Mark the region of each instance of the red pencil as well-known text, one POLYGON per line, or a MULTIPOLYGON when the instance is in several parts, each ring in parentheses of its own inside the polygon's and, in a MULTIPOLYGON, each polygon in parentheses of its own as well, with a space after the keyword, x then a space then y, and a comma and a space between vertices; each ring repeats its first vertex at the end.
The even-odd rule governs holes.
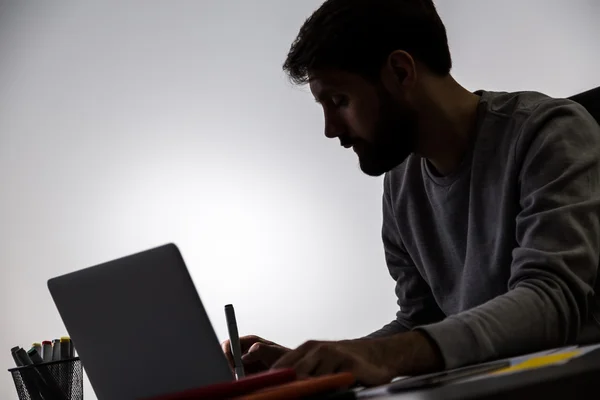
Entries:
POLYGON ((308 396, 327 393, 342 389, 347 389, 355 383, 355 377, 350 373, 339 373, 337 374, 327 375, 319 377, 304 379, 269 388, 253 393, 234 398, 233 400, 277 400, 284 399, 288 400, 299 399, 308 396))
POLYGON ((150 398, 145 400, 215 400, 226 399, 250 393, 273 386, 284 384, 292 381, 296 379, 296 372, 292 369, 282 369, 275 371, 270 371, 247 376, 238 380, 234 380, 193 389, 171 394, 167 394, 150 398))

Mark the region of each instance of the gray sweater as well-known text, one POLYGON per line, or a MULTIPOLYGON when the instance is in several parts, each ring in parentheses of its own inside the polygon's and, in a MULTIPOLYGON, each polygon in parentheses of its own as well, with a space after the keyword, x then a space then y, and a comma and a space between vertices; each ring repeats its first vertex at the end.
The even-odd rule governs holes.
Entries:
POLYGON ((600 127, 581 105, 562 99, 553 99, 536 92, 507 93, 479 91, 481 99, 478 111, 477 133, 468 153, 459 168, 449 176, 436 175, 426 160, 414 154, 384 177, 382 237, 389 271, 395 281, 399 308, 395 320, 370 336, 388 335, 417 328, 425 331, 439 346, 447 368, 590 340, 600 340, 600 320, 597 277, 600 248, 600 127))

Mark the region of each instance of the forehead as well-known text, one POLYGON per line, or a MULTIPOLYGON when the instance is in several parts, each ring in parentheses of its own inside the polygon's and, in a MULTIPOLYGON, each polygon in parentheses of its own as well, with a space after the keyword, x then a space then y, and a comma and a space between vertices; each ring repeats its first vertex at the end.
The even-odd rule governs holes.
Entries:
POLYGON ((342 71, 335 71, 329 70, 327 71, 321 71, 313 73, 309 77, 309 82, 310 90, 317 99, 334 91, 350 91, 358 88, 361 84, 361 78, 357 75, 342 71))

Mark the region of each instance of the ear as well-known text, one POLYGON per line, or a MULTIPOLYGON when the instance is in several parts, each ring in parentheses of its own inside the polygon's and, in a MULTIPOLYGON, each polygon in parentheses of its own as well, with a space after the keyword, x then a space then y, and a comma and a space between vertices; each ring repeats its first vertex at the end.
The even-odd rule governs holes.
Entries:
POLYGON ((396 50, 389 55, 382 69, 381 74, 382 82, 386 89, 392 93, 395 93, 404 88, 414 86, 417 79, 417 74, 415 62, 412 56, 407 52, 400 50, 396 50))

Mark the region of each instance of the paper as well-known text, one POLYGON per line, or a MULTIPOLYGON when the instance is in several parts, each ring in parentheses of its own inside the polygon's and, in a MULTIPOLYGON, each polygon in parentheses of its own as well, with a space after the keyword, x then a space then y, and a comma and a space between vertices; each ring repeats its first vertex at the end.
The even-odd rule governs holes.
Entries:
POLYGON ((489 373, 488 376, 495 376, 508 373, 511 373, 528 369, 533 369, 552 365, 561 364, 566 362, 574 357, 578 356, 582 353, 579 351, 570 351, 568 352, 563 352, 554 354, 550 354, 531 358, 527 360, 503 369, 489 373))
MULTIPOLYGON (((575 358, 600 348, 600 344, 585 346, 569 346, 561 348, 546 350, 520 356, 508 359, 510 362, 510 367, 488 373, 484 373, 480 375, 463 379, 454 383, 462 383, 476 380, 485 379, 530 369, 563 364, 575 358)), ((389 394, 387 384, 379 387, 361 390, 357 391, 357 398, 370 398, 389 394)), ((394 379, 392 382, 406 378, 403 376, 394 379)))
POLYGON ((467 379, 461 382, 477 380, 513 373, 525 370, 563 364, 577 357, 579 357, 589 352, 600 348, 600 344, 585 346, 571 346, 537 352, 526 355, 510 358, 511 366, 500 370, 467 379))

